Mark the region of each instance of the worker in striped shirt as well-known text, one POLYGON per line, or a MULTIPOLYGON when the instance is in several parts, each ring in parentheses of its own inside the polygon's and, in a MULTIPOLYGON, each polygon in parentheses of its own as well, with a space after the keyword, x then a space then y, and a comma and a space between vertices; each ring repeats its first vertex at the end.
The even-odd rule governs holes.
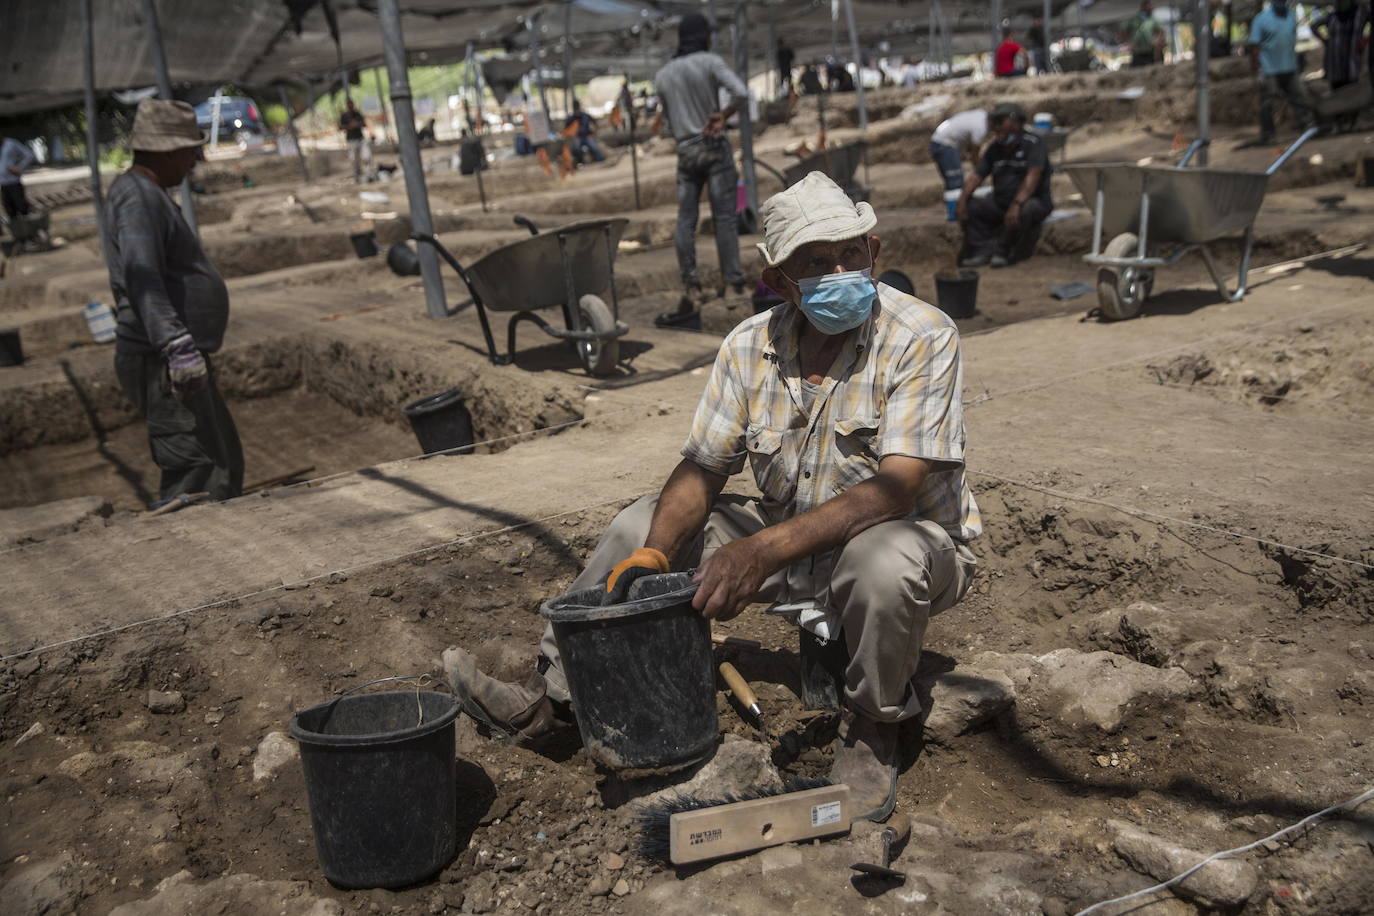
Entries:
MULTIPOLYGON (((871 206, 853 202, 831 179, 816 171, 763 205, 765 280, 786 302, 735 327, 720 349, 677 466, 658 496, 642 499, 621 512, 605 533, 572 590, 603 584, 616 601, 640 575, 697 568, 694 606, 707 618, 727 620, 759 601, 824 641, 844 640, 844 712, 830 776, 850 786, 859 816, 883 821, 895 808, 899 733, 922 712, 913 684, 928 619, 960 601, 973 577, 977 562, 966 544, 982 532, 978 509, 965 479, 959 336, 954 323, 934 306, 872 280, 881 247, 871 206), (759 495, 725 495, 725 484, 749 464, 759 495)), ((531 738, 554 727, 569 697, 553 635, 546 631, 540 672, 525 686, 501 683, 480 673, 471 655, 455 647, 443 657, 454 686, 510 729, 531 738)))

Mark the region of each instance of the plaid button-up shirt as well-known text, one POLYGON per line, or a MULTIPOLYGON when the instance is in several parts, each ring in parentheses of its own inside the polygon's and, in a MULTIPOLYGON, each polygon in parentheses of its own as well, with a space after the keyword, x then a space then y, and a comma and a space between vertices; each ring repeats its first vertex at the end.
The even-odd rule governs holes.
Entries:
MULTIPOLYGON (((681 454, 709 471, 728 476, 739 472, 748 458, 763 499, 763 512, 773 524, 804 513, 876 474, 880 459, 889 455, 916 457, 937 463, 922 485, 910 518, 935 521, 959 544, 981 534, 980 514, 963 474, 965 436, 961 401, 962 369, 957 328, 943 311, 881 283, 873 315, 849 339, 823 381, 808 413, 802 391, 798 337, 799 323, 806 320, 796 305, 784 305, 740 323, 723 342, 681 454)), ((782 603, 826 606, 832 559, 829 553, 800 562, 787 572, 788 592, 782 603)))

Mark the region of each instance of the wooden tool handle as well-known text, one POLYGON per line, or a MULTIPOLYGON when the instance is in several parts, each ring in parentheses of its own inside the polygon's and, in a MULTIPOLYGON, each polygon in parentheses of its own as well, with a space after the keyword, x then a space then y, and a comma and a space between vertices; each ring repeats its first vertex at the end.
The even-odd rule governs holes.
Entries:
POLYGON ((748 683, 731 663, 725 662, 719 666, 719 671, 726 684, 741 704, 749 709, 757 706, 757 697, 748 683))
POLYGON ((911 821, 908 815, 898 813, 893 815, 883 828, 881 835, 884 867, 889 867, 900 852, 909 838, 911 829, 911 821))
POLYGON ((712 641, 715 645, 735 647, 745 649, 758 650, 762 648, 762 644, 758 641, 739 637, 712 633, 712 641))

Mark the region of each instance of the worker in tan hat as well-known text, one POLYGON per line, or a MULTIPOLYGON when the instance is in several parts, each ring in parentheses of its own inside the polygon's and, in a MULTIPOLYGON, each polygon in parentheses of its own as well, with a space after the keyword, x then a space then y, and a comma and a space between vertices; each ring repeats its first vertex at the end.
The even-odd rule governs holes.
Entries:
MULTIPOLYGON (((913 684, 928 618, 961 600, 977 566, 966 544, 982 531, 978 510, 965 480, 959 337, 954 323, 932 305, 872 280, 880 248, 874 212, 867 203, 855 204, 831 179, 816 171, 763 205, 765 280, 786 302, 742 322, 724 339, 678 464, 659 495, 634 502, 612 522, 571 590, 604 584, 611 600, 623 599, 631 581, 646 574, 697 568, 694 605, 706 618, 731 619, 753 602, 767 603, 821 641, 841 641, 849 658, 844 671, 844 710, 831 776, 850 786, 859 816, 882 821, 895 807, 900 727, 922 712, 913 684), (723 495, 725 484, 749 463, 760 496, 723 495)), ((500 728, 531 740, 567 718, 568 691, 554 637, 546 630, 538 673, 525 685, 502 683, 480 672, 472 655, 457 647, 445 651, 442 664, 469 708, 476 708, 500 728)))
POLYGON ((216 386, 210 355, 220 349, 229 317, 228 289, 167 190, 179 185, 201 158, 206 137, 197 125, 194 109, 186 102, 149 99, 139 104, 129 141, 134 164, 112 182, 105 204, 108 244, 106 256, 117 311, 116 370, 122 389, 147 421, 152 458, 162 472, 156 506, 187 494, 205 493, 215 499, 228 499, 241 493, 244 461, 236 426, 216 386))

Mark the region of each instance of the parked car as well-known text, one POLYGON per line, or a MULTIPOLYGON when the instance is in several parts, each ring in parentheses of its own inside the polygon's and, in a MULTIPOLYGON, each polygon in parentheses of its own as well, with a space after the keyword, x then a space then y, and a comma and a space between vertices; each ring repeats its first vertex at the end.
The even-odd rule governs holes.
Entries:
MULTIPOLYGON (((258 108, 252 100, 244 97, 223 96, 219 100, 219 118, 218 143, 238 143, 241 147, 258 143, 267 132, 258 108)), ((216 101, 213 97, 195 107, 198 127, 210 135, 212 131, 216 101)))

